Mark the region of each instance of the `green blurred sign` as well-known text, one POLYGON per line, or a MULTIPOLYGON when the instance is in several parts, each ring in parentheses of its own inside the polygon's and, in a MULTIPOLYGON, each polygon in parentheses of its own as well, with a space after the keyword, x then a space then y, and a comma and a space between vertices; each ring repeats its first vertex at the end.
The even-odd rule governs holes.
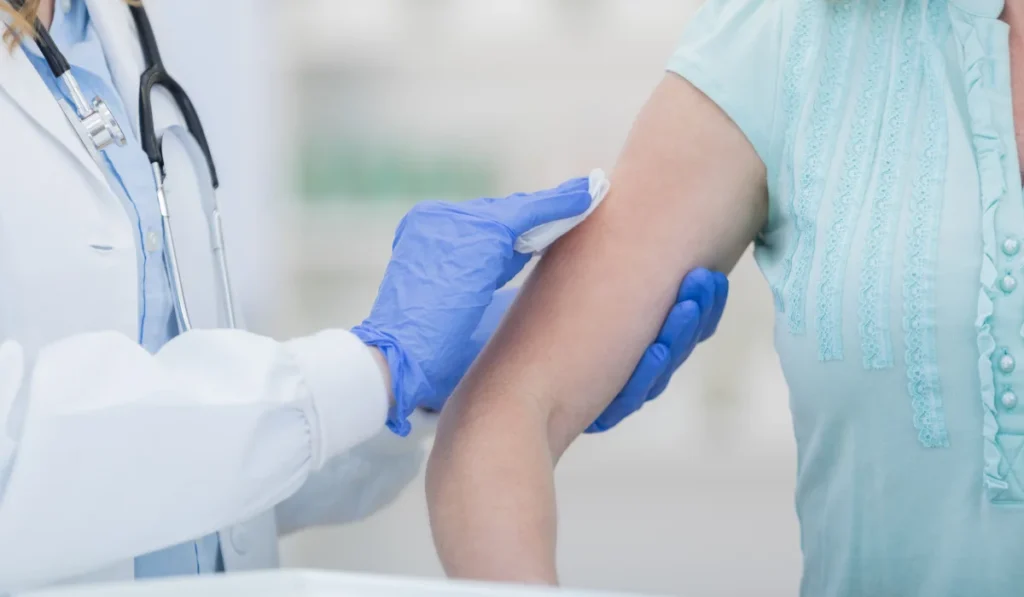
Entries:
POLYGON ((299 166, 299 181, 301 195, 304 200, 314 202, 331 201, 383 202, 435 199, 455 200, 489 195, 496 189, 497 172, 492 162, 479 155, 462 152, 418 151, 413 147, 393 147, 351 144, 340 141, 315 140, 307 143, 301 150, 299 166))

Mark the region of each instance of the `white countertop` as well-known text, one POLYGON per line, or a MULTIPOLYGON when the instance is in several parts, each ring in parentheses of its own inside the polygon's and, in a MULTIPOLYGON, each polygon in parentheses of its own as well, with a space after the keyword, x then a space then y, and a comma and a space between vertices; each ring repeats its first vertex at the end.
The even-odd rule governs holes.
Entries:
POLYGON ((556 595, 560 597, 629 597, 625 594, 585 592, 547 588, 432 580, 295 570, 270 571, 119 584, 70 587, 16 595, 17 597, 286 597, 454 597, 470 595, 488 597, 540 597, 556 595))

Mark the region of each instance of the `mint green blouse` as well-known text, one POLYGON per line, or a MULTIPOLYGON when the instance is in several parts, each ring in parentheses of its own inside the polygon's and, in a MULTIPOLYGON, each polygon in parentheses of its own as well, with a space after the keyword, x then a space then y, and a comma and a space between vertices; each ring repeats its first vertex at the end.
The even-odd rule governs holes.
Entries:
POLYGON ((721 107, 744 132, 767 166, 770 216, 757 242, 757 260, 773 292, 777 310, 776 345, 789 385, 798 456, 797 501, 804 557, 803 596, 939 597, 1024 595, 1024 364, 1024 270, 1024 206, 1012 115, 1008 26, 999 20, 1001 0, 707 0, 688 26, 668 68, 693 83, 721 107))

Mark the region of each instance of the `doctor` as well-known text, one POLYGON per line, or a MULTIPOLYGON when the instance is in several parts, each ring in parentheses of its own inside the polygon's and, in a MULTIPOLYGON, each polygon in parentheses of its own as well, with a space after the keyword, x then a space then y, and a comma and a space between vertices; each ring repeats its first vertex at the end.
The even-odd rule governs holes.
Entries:
MULTIPOLYGON (((243 331, 213 272, 218 266, 203 205, 216 183, 196 136, 189 134, 175 105, 155 95, 153 110, 163 165, 155 174, 142 143, 146 130, 140 123, 140 75, 160 57, 141 51, 139 11, 118 0, 32 0, 23 3, 0 0, 0 15, 13 39, 11 51, 0 51, 0 185, 0 511, 0 592, 61 582, 107 581, 275 566, 277 534, 311 524, 350 522, 388 503, 417 472, 422 452, 419 442, 379 433, 386 424, 398 435, 430 432, 427 410, 439 410, 501 318, 515 294, 498 292, 530 259, 512 248, 518 236, 543 224, 582 215, 592 203, 585 178, 548 191, 460 203, 426 202, 408 213, 396 233, 392 258, 371 315, 353 331, 331 330, 281 343, 243 331), (73 107, 77 95, 102 100, 125 139, 94 148, 73 107), (66 60, 79 89, 61 76, 44 44, 31 39, 37 22, 66 60), (162 218, 157 186, 161 182, 176 223, 170 236, 162 218)), ((724 307, 727 285, 723 276, 698 270, 684 282, 678 303, 625 389, 591 430, 609 429, 658 394, 696 343, 712 334, 724 307)))

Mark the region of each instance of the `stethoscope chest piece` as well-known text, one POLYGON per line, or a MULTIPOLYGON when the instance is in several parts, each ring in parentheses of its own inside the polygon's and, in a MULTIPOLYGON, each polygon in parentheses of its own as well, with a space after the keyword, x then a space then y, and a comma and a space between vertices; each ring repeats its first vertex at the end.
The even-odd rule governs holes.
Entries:
POLYGON ((122 146, 126 145, 126 138, 119 124, 104 101, 96 96, 90 103, 86 98, 74 76, 68 70, 58 78, 64 85, 75 106, 75 116, 88 136, 82 142, 88 143, 98 151, 104 150, 112 145, 122 146))
POLYGON ((101 100, 97 98, 93 103, 93 111, 81 120, 83 126, 89 134, 92 141, 98 149, 104 149, 112 145, 123 146, 126 142, 125 135, 107 105, 101 100))

